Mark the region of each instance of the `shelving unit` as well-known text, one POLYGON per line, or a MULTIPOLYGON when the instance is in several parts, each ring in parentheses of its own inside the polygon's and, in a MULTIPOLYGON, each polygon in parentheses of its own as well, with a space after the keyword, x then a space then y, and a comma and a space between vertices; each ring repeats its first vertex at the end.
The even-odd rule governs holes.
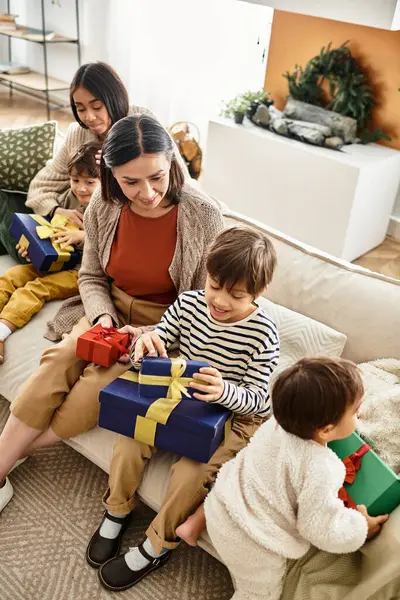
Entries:
MULTIPOLYGON (((81 55, 79 21, 79 0, 75 0, 76 28, 76 38, 68 37, 57 34, 50 40, 46 40, 43 35, 43 41, 35 41, 24 37, 23 32, 30 27, 18 25, 16 30, 10 31, 4 30, 0 30, 0 35, 8 37, 8 59, 11 64, 12 60, 12 39, 21 39, 32 43, 41 44, 43 48, 43 55, 44 73, 32 72, 26 74, 12 75, 7 75, 0 72, 0 84, 8 86, 11 98, 14 89, 30 95, 34 96, 38 93, 44 93, 46 99, 47 119, 50 119, 50 110, 51 105, 59 109, 66 105, 50 99, 49 92, 64 91, 69 89, 69 83, 57 79, 49 76, 48 71, 48 46, 61 43, 76 44, 77 52, 78 67, 81 63, 81 55)), ((41 0, 42 32, 46 32, 46 21, 44 0, 41 0)), ((11 14, 11 0, 7 0, 7 12, 11 14)))

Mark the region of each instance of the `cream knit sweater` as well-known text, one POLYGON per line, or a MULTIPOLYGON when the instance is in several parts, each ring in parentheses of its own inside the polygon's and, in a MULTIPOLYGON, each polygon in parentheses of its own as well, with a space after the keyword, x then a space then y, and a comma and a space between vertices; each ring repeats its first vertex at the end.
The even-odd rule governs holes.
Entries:
MULTIPOLYGON (((284 431, 273 418, 260 427, 247 446, 237 456, 222 467, 214 487, 206 500, 205 508, 207 520, 211 520, 214 528, 220 527, 218 516, 223 508, 230 525, 224 525, 242 533, 243 540, 249 539, 257 545, 259 553, 267 550, 287 558, 298 559, 306 553, 312 544, 322 550, 333 553, 346 553, 358 550, 367 538, 367 521, 358 511, 346 508, 337 495, 345 477, 345 466, 332 450, 313 441, 301 439, 284 431)), ((220 555, 223 561, 225 553, 243 552, 243 547, 231 547, 228 542, 220 555)), ((252 561, 252 556, 246 556, 246 561, 252 561)))
MULTIPOLYGON (((74 123, 69 126, 63 145, 53 159, 41 170, 37 174, 31 182, 29 187, 26 205, 34 211, 34 213, 45 216, 49 214, 53 208, 59 205, 59 195, 63 193, 69 188, 70 182, 70 177, 68 171, 68 164, 73 155, 83 144, 91 142, 99 143, 99 139, 91 130, 82 128, 78 123, 74 123)), ((129 112, 130 115, 143 114, 156 118, 152 112, 145 108, 138 106, 132 106, 129 112)), ((187 169, 177 149, 176 150, 176 156, 185 174, 185 179, 190 180, 187 169)))

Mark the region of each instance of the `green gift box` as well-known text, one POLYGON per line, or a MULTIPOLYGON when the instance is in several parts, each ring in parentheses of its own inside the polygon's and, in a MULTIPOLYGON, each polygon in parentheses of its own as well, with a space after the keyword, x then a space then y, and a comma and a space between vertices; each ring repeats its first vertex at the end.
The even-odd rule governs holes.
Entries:
POLYGON ((344 487, 351 500, 357 505, 362 504, 366 506, 368 512, 372 517, 392 512, 400 503, 400 479, 377 455, 373 450, 366 446, 364 440, 355 432, 347 438, 333 441, 328 445, 345 464, 347 472, 352 470, 351 462, 355 467, 355 477, 353 483, 345 483, 344 487))

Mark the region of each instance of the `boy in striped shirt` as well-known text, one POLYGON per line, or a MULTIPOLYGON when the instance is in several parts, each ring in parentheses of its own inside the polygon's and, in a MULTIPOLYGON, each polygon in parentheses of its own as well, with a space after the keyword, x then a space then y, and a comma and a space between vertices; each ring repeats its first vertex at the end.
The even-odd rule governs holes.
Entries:
POLYGON ((205 290, 183 292, 165 313, 156 329, 142 334, 137 340, 131 352, 131 359, 134 364, 139 363, 145 354, 167 357, 167 351, 177 347, 180 355, 186 359, 206 360, 211 364, 192 377, 197 381, 191 385, 196 391, 193 396, 205 402, 217 402, 234 412, 231 432, 206 465, 182 457, 174 466, 167 493, 158 515, 149 528, 145 542, 124 555, 107 562, 100 570, 100 579, 109 589, 118 590, 133 585, 148 572, 164 563, 168 553, 183 539, 192 545, 196 545, 198 537, 206 526, 202 504, 222 464, 234 457, 247 443, 269 414, 270 408, 269 379, 279 360, 279 340, 276 326, 255 301, 266 289, 272 278, 276 263, 275 249, 269 239, 262 232, 242 227, 234 227, 221 232, 211 247, 207 259, 207 278, 205 290))

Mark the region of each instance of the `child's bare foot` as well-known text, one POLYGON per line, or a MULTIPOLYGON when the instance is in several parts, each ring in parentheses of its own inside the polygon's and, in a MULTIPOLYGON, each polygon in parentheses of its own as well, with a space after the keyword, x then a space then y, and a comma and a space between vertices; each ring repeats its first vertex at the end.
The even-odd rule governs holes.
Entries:
POLYGON ((197 546, 198 539, 203 531, 206 529, 206 523, 203 505, 201 505, 197 511, 192 515, 181 525, 176 529, 176 535, 183 540, 188 544, 192 546, 197 546))

